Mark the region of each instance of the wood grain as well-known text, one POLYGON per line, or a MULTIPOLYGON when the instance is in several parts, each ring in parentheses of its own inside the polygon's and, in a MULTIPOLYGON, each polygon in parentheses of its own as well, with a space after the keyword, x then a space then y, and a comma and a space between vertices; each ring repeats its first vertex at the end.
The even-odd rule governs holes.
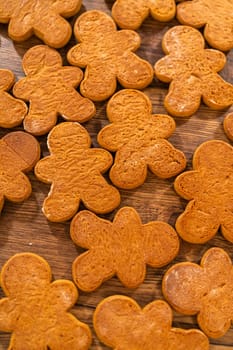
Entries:
MULTIPOLYGON (((44 199, 49 190, 48 186, 36 180, 34 174, 30 173, 33 191, 31 197, 23 203, 19 204, 5 203, 0 222, 0 268, 12 254, 25 251, 37 253, 46 259, 51 266, 55 279, 63 278, 71 279, 71 264, 81 250, 74 246, 69 236, 69 222, 58 224, 48 222, 42 213, 41 208, 44 199)), ((133 206, 141 216, 143 223, 154 220, 163 220, 174 226, 176 218, 184 209, 186 202, 178 197, 172 188, 174 179, 166 180, 159 180, 153 175, 149 173, 145 184, 136 190, 120 191, 122 198, 121 206, 133 206)), ((97 340, 92 325, 92 315, 97 304, 105 297, 115 294, 123 294, 133 297, 142 307, 157 298, 162 298, 161 289, 162 276, 170 265, 160 269, 148 268, 145 282, 135 290, 124 289, 115 277, 106 282, 95 292, 89 294, 80 292, 79 300, 72 312, 81 320, 89 324, 93 332, 93 343, 91 349, 108 349, 97 340)), ((213 111, 202 104, 197 113, 189 118, 176 118, 177 128, 170 140, 176 147, 184 152, 188 160, 187 168, 191 167, 192 154, 197 146, 206 140, 219 139, 229 142, 223 131, 223 118, 231 109, 220 111, 213 111)), ((177 24, 176 19, 168 23, 159 23, 149 17, 138 31, 141 36, 142 42, 138 54, 153 65, 163 54, 161 47, 161 38, 168 28, 177 24)), ((21 66, 21 59, 27 49, 42 42, 34 37, 23 43, 13 43, 7 36, 7 25, 1 24, 0 29, 1 38, 0 57, 0 67, 11 69, 18 79, 24 76, 21 66)), ((220 233, 205 245, 194 245, 182 242, 180 252, 173 263, 187 260, 198 262, 205 251, 212 246, 218 246, 224 248, 233 260, 233 246, 223 238, 220 233)), ((154 79, 153 83, 144 90, 153 102, 153 113, 166 113, 162 103, 167 91, 167 85, 154 79)), ((92 138, 93 145, 97 147, 96 135, 101 128, 108 123, 105 112, 106 102, 96 104, 97 112, 95 118, 84 124, 92 138)), ((233 348, 233 327, 225 336, 219 339, 210 339, 211 345, 210 350, 225 350, 233 348)), ((95 8, 110 13, 113 1, 84 0, 81 12, 95 8)), ((197 327, 196 318, 179 315, 174 312, 174 326, 186 328, 197 327)), ((227 81, 233 83, 233 49, 227 55, 227 64, 221 74, 227 81)), ((0 350, 8 349, 9 334, 0 333, 0 350)), ((38 138, 42 151, 42 156, 47 155, 46 136, 38 138)), ((67 46, 59 50, 66 62, 65 56, 69 48, 76 43, 73 37, 67 46)), ((0 129, 0 137, 11 130, 0 129)), ((116 211, 103 217, 110 219, 114 217, 116 211)), ((74 23, 75 18, 71 18, 69 22, 74 23)))

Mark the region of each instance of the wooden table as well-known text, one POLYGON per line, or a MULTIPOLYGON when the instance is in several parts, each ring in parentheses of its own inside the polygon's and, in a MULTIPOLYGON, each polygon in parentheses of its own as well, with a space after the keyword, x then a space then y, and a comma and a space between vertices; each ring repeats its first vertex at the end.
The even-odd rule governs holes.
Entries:
MULTIPOLYGON (((5 203, 0 220, 0 267, 12 255, 19 252, 34 252, 45 258, 51 266, 55 279, 71 279, 71 265, 76 256, 81 252, 72 242, 69 235, 69 222, 63 223, 52 223, 47 221, 41 210, 43 201, 49 190, 48 186, 36 180, 32 172, 30 178, 33 190, 31 198, 20 204, 5 203)), ((177 217, 183 210, 186 204, 173 190, 173 179, 167 180, 161 180, 149 173, 146 182, 140 187, 134 190, 126 191, 120 191, 122 197, 121 206, 133 206, 141 216, 143 223, 153 220, 162 220, 174 226, 177 217)), ((89 324, 93 332, 93 341, 91 349, 108 349, 97 340, 92 325, 92 315, 97 304, 105 297, 115 294, 123 294, 133 297, 142 306, 156 299, 162 298, 161 289, 162 276, 169 266, 159 269, 148 268, 145 281, 140 287, 134 290, 123 288, 117 278, 113 278, 102 285, 97 291, 88 294, 80 292, 78 303, 73 310, 74 314, 82 321, 89 324)), ((223 118, 230 109, 222 111, 213 111, 202 104, 197 113, 189 118, 176 118, 177 128, 170 140, 176 147, 184 152, 188 161, 187 169, 191 167, 192 154, 197 146, 206 140, 219 139, 229 142, 223 131, 223 118)), ((176 19, 168 23, 159 23, 149 17, 138 31, 141 36, 142 42, 138 55, 147 60, 153 65, 163 54, 161 47, 161 39, 168 28, 177 24, 176 19)), ((34 37, 23 43, 14 43, 8 38, 6 25, 1 24, 0 29, 1 38, 0 57, 0 68, 7 68, 12 70, 18 79, 24 76, 21 66, 21 59, 27 49, 34 45, 42 43, 34 37)), ((223 238, 220 233, 205 245, 195 245, 182 242, 180 252, 173 263, 187 260, 198 262, 205 251, 212 246, 223 247, 233 259, 233 246, 223 238)), ((167 91, 167 85, 155 80, 145 91, 152 101, 154 113, 167 113, 162 104, 167 91)), ((106 102, 96 104, 97 110, 96 116, 84 125, 92 136, 93 146, 97 146, 96 136, 98 132, 107 122, 105 111, 106 102)), ((219 339, 211 340, 210 350, 224 350, 233 348, 233 327, 225 336, 219 339)), ((81 12, 93 9, 98 9, 110 13, 113 1, 84 0, 81 12)), ((186 328, 197 327, 196 318, 184 316, 174 313, 174 326, 186 328)), ((233 83, 233 50, 227 54, 228 62, 221 74, 227 81, 233 83)), ((7 349, 9 338, 8 334, 0 333, 0 350, 7 349)), ((42 156, 47 155, 46 136, 38 138, 41 146, 42 156)), ((60 50, 65 62, 65 55, 69 48, 76 43, 73 37, 68 45, 60 50)), ((10 130, 0 129, 1 137, 10 130)), ((109 219, 113 218, 116 211, 104 217, 109 219)), ((75 18, 69 20, 74 23, 75 18)))

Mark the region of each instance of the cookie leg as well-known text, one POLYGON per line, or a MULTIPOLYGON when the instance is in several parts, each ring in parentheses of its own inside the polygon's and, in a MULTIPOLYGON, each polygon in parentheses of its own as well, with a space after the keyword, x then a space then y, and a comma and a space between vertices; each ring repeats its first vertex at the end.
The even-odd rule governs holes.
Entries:
POLYGON ((221 227, 221 231, 224 237, 229 241, 233 243, 233 213, 229 211, 226 211, 222 216, 221 220, 222 222, 221 227))
POLYGON ((85 73, 84 79, 81 83, 80 88, 82 95, 94 101, 102 101, 108 98, 115 92, 117 84, 115 75, 109 73, 107 62, 105 66, 98 64, 96 66, 92 67, 87 66, 85 73))
POLYGON ((201 102, 201 85, 200 81, 197 77, 193 76, 184 77, 179 75, 179 79, 174 79, 170 84, 169 91, 164 101, 164 105, 167 110, 171 115, 179 117, 188 117, 195 113, 199 107, 201 102))
POLYGON ((91 176, 90 181, 82 186, 81 199, 86 207, 90 210, 98 214, 103 214, 108 213, 112 211, 119 206, 120 202, 120 195, 117 189, 107 183, 105 179, 101 176, 91 176))
POLYGON ((212 238, 217 232, 220 224, 216 210, 212 209, 208 206, 202 205, 201 207, 200 203, 196 203, 195 201, 190 201, 185 210, 178 218, 176 222, 176 229, 178 233, 185 241, 193 243, 199 243, 201 244, 206 242, 212 238))
POLYGON ((24 120, 24 129, 28 132, 34 135, 38 136, 43 135, 50 131, 56 124, 57 120, 57 113, 55 112, 50 112, 35 110, 35 108, 30 108, 29 112, 26 116, 24 120))
POLYGON ((59 113, 67 120, 71 121, 84 122, 88 120, 94 116, 96 111, 94 103, 90 100, 86 98, 81 97, 78 93, 74 92, 73 94, 66 94, 68 95, 62 97, 62 105, 60 106, 59 113))
POLYGON ((55 48, 60 48, 66 45, 70 38, 72 33, 71 27, 69 23, 65 19, 49 10, 45 15, 38 18, 38 21, 34 22, 34 31, 37 36, 41 39, 48 45, 55 48))
POLYGON ((63 350, 80 349, 84 350, 88 350, 90 346, 91 342, 91 333, 88 326, 86 324, 82 323, 71 314, 61 315, 61 319, 56 323, 56 327, 52 327, 48 332, 48 343, 49 349, 58 350, 62 349, 63 350))
POLYGON ((152 67, 148 62, 138 57, 133 53, 131 52, 127 54, 120 58, 119 63, 119 69, 117 73, 117 77, 119 82, 125 88, 131 88, 142 89, 149 85, 152 81, 154 75, 152 67))
POLYGON ((137 154, 130 151, 124 151, 122 148, 122 152, 118 151, 115 158, 115 162, 110 171, 110 177, 113 184, 120 188, 125 189, 132 189, 137 187, 143 184, 146 179, 147 173, 147 166, 144 160, 140 159, 140 155, 137 154))
POLYGON ((49 220, 53 222, 62 222, 70 219, 74 216, 78 209, 80 200, 77 196, 73 196, 68 193, 61 192, 57 193, 53 186, 51 191, 50 191, 49 195, 45 200, 43 204, 43 212, 47 218, 49 220))

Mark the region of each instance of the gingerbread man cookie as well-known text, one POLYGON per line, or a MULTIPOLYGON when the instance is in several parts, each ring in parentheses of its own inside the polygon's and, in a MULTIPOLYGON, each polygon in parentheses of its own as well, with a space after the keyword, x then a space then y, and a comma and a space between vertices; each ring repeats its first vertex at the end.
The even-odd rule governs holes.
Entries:
POLYGON ((76 302, 78 297, 78 293, 76 288, 72 282, 67 280, 58 280, 51 282, 52 277, 50 267, 46 261, 41 257, 35 254, 29 253, 21 253, 13 256, 6 262, 1 271, 1 286, 6 296, 0 300, 0 330, 6 332, 12 332, 9 349, 20 350, 40 350, 48 349, 55 350, 59 349, 66 350, 88 350, 91 343, 91 333, 88 326, 80 321, 68 311, 76 302))
POLYGON ((95 311, 93 320, 96 333, 99 339, 105 344, 111 348, 125 350, 166 350, 171 349, 178 350, 209 350, 209 345, 208 339, 201 331, 194 329, 186 330, 172 327, 172 311, 168 304, 162 300, 157 300, 150 303, 142 309, 133 299, 122 295, 115 295, 104 299, 98 305, 95 311))
POLYGON ((14 85, 13 92, 15 96, 24 100, 29 101, 30 106, 29 111, 24 120, 24 126, 25 130, 35 135, 42 135, 50 131, 57 121, 58 115, 62 115, 64 119, 72 121, 84 122, 90 119, 95 113, 95 107, 92 101, 81 96, 76 89, 82 79, 83 75, 82 71, 78 67, 62 66, 62 59, 59 53, 54 49, 52 49, 45 45, 39 45, 33 47, 27 51, 23 58, 22 64, 26 77, 21 79, 14 85))
POLYGON ((20 125, 24 118, 27 113, 27 108, 26 104, 22 101, 14 98, 7 92, 12 86, 14 82, 14 74, 9 70, 4 69, 0 69, 0 127, 7 128, 12 128, 16 126, 20 125))
POLYGON ((225 133, 230 140, 233 141, 233 112, 232 112, 228 114, 227 114, 225 118, 224 119, 223 125, 225 133))
POLYGON ((175 0, 160 0, 156 1, 150 0, 116 0, 112 8, 112 15, 119 27, 124 28, 133 29, 135 30, 139 28, 144 20, 147 18, 149 14, 155 19, 162 22, 170 21, 175 15, 176 11, 176 7, 175 0))
POLYGON ((195 0, 191 1, 184 1, 177 6, 177 17, 179 21, 183 24, 189 25, 198 28, 205 26, 204 31, 204 36, 207 41, 211 46, 220 50, 225 51, 229 50, 233 48, 233 5, 232 1, 226 0, 195 0))
POLYGON ((119 210, 114 219, 113 223, 98 217, 94 214, 88 211, 81 211, 72 220, 70 233, 74 243, 89 250, 77 257, 73 264, 72 270, 73 278, 78 287, 85 291, 90 292, 98 288, 105 280, 110 279, 115 273, 126 288, 137 288, 144 280, 146 272, 146 264, 155 267, 160 267, 164 266, 174 259, 178 252, 179 248, 179 240, 177 234, 173 228, 166 223, 157 221, 142 224, 138 213, 132 207, 124 207, 119 210))
POLYGON ((190 116, 196 112, 200 105, 202 97, 204 103, 209 107, 217 110, 225 108, 229 106, 233 103, 233 86, 229 83, 225 82, 217 73, 223 68, 226 62, 226 58, 224 54, 217 50, 209 49, 205 49, 204 38, 198 30, 187 26, 175 26, 167 31, 163 37, 162 44, 166 56, 156 62, 155 67, 155 75, 162 81, 170 84, 168 93, 164 100, 164 104, 169 113, 175 116, 184 117, 190 116))
POLYGON ((68 0, 70 1, 62 0, 15 0, 0 0, 0 23, 9 23, 8 32, 10 38, 16 41, 22 41, 26 40, 34 34, 51 47, 59 48, 66 45, 71 37, 72 31, 70 24, 62 17, 70 17, 76 14, 80 9, 82 2, 81 0, 68 0))
POLYGON ((58 222, 68 220, 78 211, 80 200, 89 209, 101 214, 107 213, 115 209, 120 203, 120 195, 116 188, 108 184, 102 175, 102 173, 106 172, 112 163, 112 157, 110 153, 102 149, 96 148, 90 148, 91 140, 87 131, 78 123, 67 122, 56 125, 50 133, 48 137, 48 145, 51 155, 40 160, 35 167, 35 173, 38 179, 46 183, 52 183, 51 189, 43 205, 43 211, 48 220, 58 222))
POLYGON ((0 211, 4 204, 4 199, 14 202, 20 202, 28 198, 31 193, 31 185, 29 180, 24 173, 29 172, 40 158, 40 147, 38 141, 33 136, 21 131, 18 131, 9 133, 0 140, 0 157, 1 161, 0 166, 0 211))
POLYGON ((193 157, 193 170, 182 173, 176 178, 174 183, 175 189, 180 196, 190 201, 185 210, 178 218, 176 222, 176 229, 180 236, 186 241, 193 243, 204 243, 211 239, 217 232, 220 226, 223 237, 233 243, 233 174, 232 170, 233 162, 233 147, 223 141, 217 140, 212 140, 202 143, 196 150, 193 157))
POLYGON ((84 12, 77 20, 74 26, 74 32, 77 39, 80 43, 69 50, 67 57, 70 64, 84 68, 86 68, 84 78, 80 85, 80 90, 83 95, 95 101, 102 101, 108 98, 115 92, 117 85, 117 80, 124 88, 131 88, 142 89, 151 83, 153 76, 153 70, 150 64, 146 61, 137 56, 134 52, 140 47, 140 37, 136 32, 129 30, 121 30, 117 31, 116 25, 112 18, 105 13, 97 10, 84 12))
POLYGON ((218 248, 210 248, 203 256, 199 265, 191 262, 184 262, 173 265, 165 274, 163 279, 162 286, 163 292, 165 297, 174 309, 181 313, 188 315, 193 315, 197 314, 197 320, 200 327, 208 337, 215 338, 223 336, 229 329, 233 320, 233 269, 231 260, 227 253, 222 249, 218 248))
POLYGON ((111 151, 116 152, 115 162, 110 172, 111 181, 117 186, 126 189, 132 189, 144 183, 147 175, 147 166, 155 174, 162 178, 168 178, 176 175, 184 169, 186 165, 186 160, 184 154, 171 145, 165 138, 169 137, 175 129, 175 123, 173 119, 167 115, 158 114, 152 115, 152 103, 145 94, 139 91, 130 89, 126 89, 120 91, 114 95, 108 103, 107 108, 107 114, 111 124, 103 128, 98 135, 98 141, 101 146, 111 151))

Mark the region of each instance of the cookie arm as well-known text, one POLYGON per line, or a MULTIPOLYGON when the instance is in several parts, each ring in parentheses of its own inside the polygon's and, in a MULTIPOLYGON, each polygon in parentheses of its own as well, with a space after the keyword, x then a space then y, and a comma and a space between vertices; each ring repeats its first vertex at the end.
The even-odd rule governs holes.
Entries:
POLYGON ((47 156, 38 161, 35 167, 34 171, 36 176, 39 180, 48 184, 52 183, 54 181, 56 173, 57 173, 57 166, 55 157, 51 156, 47 156))
POLYGON ((183 173, 176 177, 174 184, 174 187, 177 193, 182 197, 187 200, 190 200, 196 197, 201 190, 203 185, 201 177, 199 172, 194 170, 192 171, 187 171, 183 173))
POLYGON ((132 133, 132 127, 130 123, 127 126, 126 124, 121 127, 122 126, 113 123, 106 126, 102 129, 99 131, 97 139, 99 144, 110 151, 115 152, 126 143, 127 143, 132 133))
POLYGON ((105 220, 100 218, 93 213, 87 210, 83 210, 77 214, 73 219, 71 223, 70 232, 71 238, 75 244, 83 248, 90 249, 98 246, 101 242, 104 236, 104 232, 108 232, 110 234, 112 230, 112 224, 105 220))
POLYGON ((65 66, 60 69, 60 73, 59 74, 62 78, 65 83, 75 88, 78 86, 81 81, 83 77, 83 74, 81 69, 77 67, 65 66))
POLYGON ((182 73, 183 69, 183 59, 181 58, 180 60, 172 55, 169 55, 165 56, 157 61, 154 66, 154 69, 156 77, 160 80, 167 83, 174 79, 177 75, 178 74, 182 73))
POLYGON ((34 84, 32 79, 25 77, 16 82, 13 87, 13 93, 15 97, 22 99, 26 101, 29 101, 31 96, 35 89, 34 84))

